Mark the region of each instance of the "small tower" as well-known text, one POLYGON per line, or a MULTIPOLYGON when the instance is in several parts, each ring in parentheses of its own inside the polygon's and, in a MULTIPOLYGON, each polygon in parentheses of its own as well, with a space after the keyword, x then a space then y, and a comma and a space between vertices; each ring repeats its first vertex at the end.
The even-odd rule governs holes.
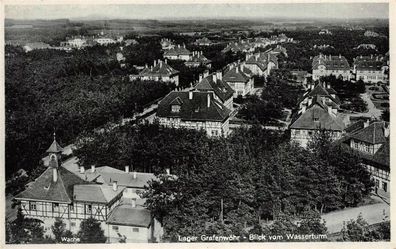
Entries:
POLYGON ((52 143, 46 152, 48 153, 49 161, 49 165, 48 167, 53 169, 53 182, 56 182, 58 177, 58 169, 61 159, 61 154, 63 150, 63 148, 58 144, 56 140, 56 135, 54 131, 54 139, 52 143))

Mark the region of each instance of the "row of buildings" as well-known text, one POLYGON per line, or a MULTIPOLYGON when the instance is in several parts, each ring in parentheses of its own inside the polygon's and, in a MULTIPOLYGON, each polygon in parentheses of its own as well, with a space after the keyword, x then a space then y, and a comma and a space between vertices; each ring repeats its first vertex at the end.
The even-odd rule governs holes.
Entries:
POLYGON ((331 138, 338 143, 357 152, 360 156, 364 165, 371 174, 375 183, 375 192, 381 196, 389 199, 390 193, 390 173, 389 150, 390 128, 388 122, 366 119, 351 123, 348 115, 340 112, 340 101, 335 90, 328 84, 320 82, 317 85, 311 84, 299 102, 297 114, 295 114, 289 127, 291 135, 291 141, 295 142, 303 147, 307 147, 310 141, 322 131, 328 132, 331 138))
MULTIPOLYGON (((121 170, 107 166, 98 167, 92 166, 88 169, 78 165, 76 158, 68 159, 76 162, 62 163, 62 157, 64 150, 57 142, 54 136, 54 140, 47 151, 47 169, 34 181, 28 184, 25 190, 15 196, 23 213, 27 217, 41 220, 44 228, 45 235, 53 236, 51 228, 57 218, 61 218, 66 225, 65 228, 76 234, 79 230, 81 222, 91 217, 99 221, 109 243, 116 243, 122 240, 126 242, 154 242, 159 240, 163 232, 160 224, 143 205, 146 201, 139 196, 149 181, 156 178, 154 174, 131 171, 129 166, 125 166, 125 170, 121 170)), ((164 173, 171 177, 169 170, 164 173)))
POLYGON ((361 80, 367 83, 386 83, 388 79, 389 59, 385 56, 374 55, 366 56, 359 56, 354 59, 354 62, 352 68, 345 57, 341 55, 336 56, 332 55, 327 55, 319 54, 313 58, 312 67, 312 76, 313 80, 319 80, 323 76, 328 76, 333 75, 338 77, 341 76, 345 80, 350 80, 352 79, 361 80))
POLYGON ((241 52, 249 53, 253 52, 258 48, 264 48, 270 45, 279 44, 289 42, 293 42, 293 38, 289 38, 284 34, 278 34, 280 35, 276 35, 269 37, 271 38, 264 38, 260 37, 249 39, 241 40, 234 42, 229 43, 229 44, 221 51, 226 52, 230 51, 234 53, 241 52))

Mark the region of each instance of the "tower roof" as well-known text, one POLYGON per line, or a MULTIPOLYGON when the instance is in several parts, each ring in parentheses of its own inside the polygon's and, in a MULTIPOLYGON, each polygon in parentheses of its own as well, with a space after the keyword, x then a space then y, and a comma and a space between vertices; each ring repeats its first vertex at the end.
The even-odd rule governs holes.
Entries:
POLYGON ((54 139, 52 143, 49 148, 48 148, 46 152, 49 153, 55 153, 62 152, 63 150, 63 149, 58 143, 56 140, 55 133, 54 134, 54 139))

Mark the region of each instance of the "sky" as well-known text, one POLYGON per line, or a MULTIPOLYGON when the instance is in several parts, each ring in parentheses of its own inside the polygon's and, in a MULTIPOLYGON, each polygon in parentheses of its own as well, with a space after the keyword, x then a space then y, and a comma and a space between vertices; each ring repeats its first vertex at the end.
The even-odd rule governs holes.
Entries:
POLYGON ((124 19, 172 19, 195 18, 275 18, 339 18, 343 19, 364 18, 388 18, 389 7, 387 3, 284 3, 280 4, 177 4, 153 4, 145 5, 141 4, 135 5, 130 4, 112 5, 49 5, 5 5, 5 14, 6 18, 19 19, 55 19, 59 18, 80 19, 113 19, 117 18, 124 19))

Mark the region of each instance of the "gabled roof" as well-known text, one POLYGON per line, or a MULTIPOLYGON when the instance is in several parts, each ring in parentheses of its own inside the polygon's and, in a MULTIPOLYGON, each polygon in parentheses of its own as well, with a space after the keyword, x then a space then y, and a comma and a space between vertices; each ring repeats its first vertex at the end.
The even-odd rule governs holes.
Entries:
POLYGON ((48 167, 43 173, 22 192, 15 197, 17 199, 27 199, 41 201, 39 200, 53 202, 71 203, 73 199, 73 186, 77 184, 82 184, 86 183, 85 181, 75 175, 64 168, 60 166, 57 171, 58 176, 56 182, 53 181, 53 168, 48 167))
POLYGON ((381 71, 383 66, 386 66, 386 62, 383 56, 359 56, 354 59, 354 64, 357 70, 370 71, 375 71, 373 70, 381 71))
POLYGON ((85 184, 81 185, 74 185, 74 196, 73 201, 88 202, 101 203, 106 204, 110 203, 115 199, 120 196, 125 188, 123 187, 118 187, 116 191, 113 190, 112 186, 95 184, 85 184))
POLYGON ((141 208, 134 208, 130 205, 122 205, 114 208, 114 209, 109 216, 106 223, 114 225, 121 225, 147 228, 150 226, 151 222, 151 214, 149 210, 141 208))
POLYGON ((374 122, 370 124, 369 125, 369 126, 358 131, 350 135, 350 137, 356 140, 357 140, 372 144, 378 144, 386 142, 386 138, 384 132, 385 126, 385 122, 374 122))
POLYGON ((176 70, 171 67, 171 66, 164 62, 161 61, 158 63, 153 67, 148 67, 143 69, 139 74, 139 76, 144 77, 142 76, 155 77, 161 77, 174 75, 179 73, 180 72, 176 70))
POLYGON ((158 106, 157 113, 157 117, 177 118, 181 118, 182 120, 197 121, 217 121, 222 122, 228 118, 231 111, 218 101, 214 98, 212 93, 202 92, 197 91, 192 93, 192 99, 189 99, 189 92, 174 92, 176 91, 170 93, 162 99, 158 106), (171 112, 171 104, 176 98, 180 98, 182 101, 179 112, 171 112), (210 104, 208 108, 208 94, 210 99, 210 104))
POLYGON ((320 65, 324 65, 326 68, 326 70, 349 70, 350 68, 349 64, 347 60, 344 56, 339 55, 339 56, 330 55, 328 56, 320 54, 320 55, 314 57, 313 60, 312 64, 313 70, 317 70, 320 65))
POLYGON ((334 96, 336 97, 331 96, 331 94, 338 94, 337 93, 331 86, 330 88, 326 87, 323 84, 325 83, 318 83, 312 90, 307 93, 309 94, 304 95, 303 99, 310 97, 322 96, 330 98, 330 99, 338 105, 342 104, 338 96, 336 95, 334 96))
POLYGON ((291 129, 306 129, 315 130, 322 129, 334 131, 342 131, 345 129, 345 125, 341 117, 338 115, 328 113, 327 106, 321 102, 319 98, 314 98, 313 103, 308 107, 306 111, 297 115, 294 119, 290 126, 291 129))
POLYGON ((223 77, 223 80, 227 82, 247 82, 252 78, 246 73, 251 73, 249 69, 249 72, 247 71, 248 69, 244 67, 242 67, 236 66, 238 67, 234 67, 228 70, 223 77))
POLYGON ((204 37, 200 39, 197 39, 195 43, 200 44, 204 43, 202 44, 209 44, 213 42, 206 37, 204 37))
POLYGON ((216 83, 213 79, 213 74, 206 77, 199 82, 195 87, 196 90, 201 91, 212 91, 224 102, 230 98, 234 97, 233 96, 234 91, 227 83, 222 80, 218 79, 216 79, 216 83))
POLYGON ((164 56, 170 56, 187 55, 191 55, 191 52, 183 46, 178 45, 178 46, 175 47, 165 51, 164 54, 164 56))
POLYGON ((194 53, 190 60, 189 60, 185 63, 191 62, 189 63, 193 62, 198 63, 207 64, 211 62, 211 60, 207 59, 202 53, 198 52, 195 55, 194 53))
POLYGON ((98 183, 102 183, 107 185, 111 185, 116 181, 119 186, 122 186, 130 188, 144 188, 144 186, 147 186, 148 182, 156 178, 154 174, 150 173, 146 173, 136 172, 136 178, 134 178, 133 172, 125 173, 127 172, 121 171, 120 173, 110 172, 101 172, 100 176, 97 180, 98 183))

